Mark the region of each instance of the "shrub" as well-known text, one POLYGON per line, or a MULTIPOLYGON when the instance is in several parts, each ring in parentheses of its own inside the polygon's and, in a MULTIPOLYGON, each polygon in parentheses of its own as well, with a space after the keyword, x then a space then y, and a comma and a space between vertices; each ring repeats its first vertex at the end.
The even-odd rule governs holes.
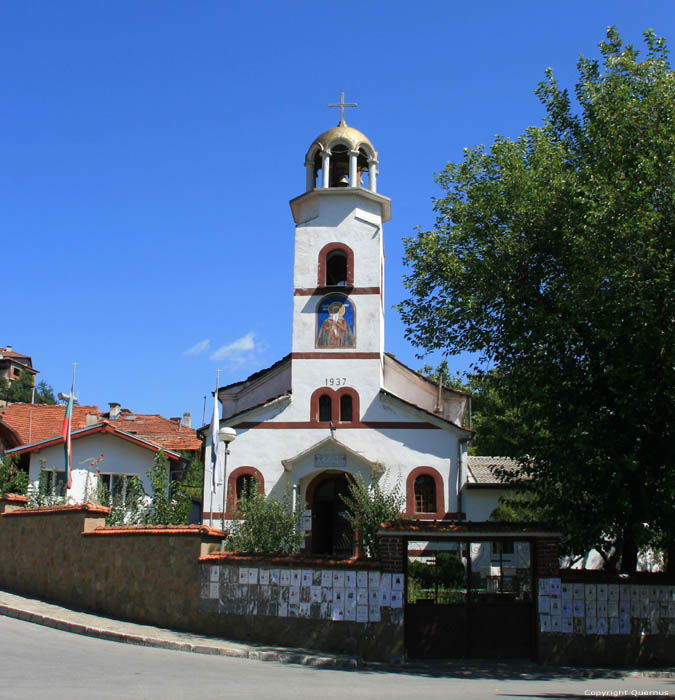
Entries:
POLYGON ((226 543, 226 550, 231 551, 266 553, 293 553, 299 551, 304 541, 304 534, 301 527, 303 512, 299 505, 293 510, 290 488, 282 499, 267 497, 258 491, 257 481, 252 480, 237 501, 237 511, 230 527, 230 534, 226 543))
POLYGON ((381 524, 399 517, 404 501, 399 480, 390 490, 385 490, 380 483, 380 477, 374 477, 368 486, 360 475, 350 477, 349 483, 349 494, 341 497, 347 509, 343 516, 358 534, 362 545, 368 557, 377 558, 380 554, 380 546, 378 534, 381 524))

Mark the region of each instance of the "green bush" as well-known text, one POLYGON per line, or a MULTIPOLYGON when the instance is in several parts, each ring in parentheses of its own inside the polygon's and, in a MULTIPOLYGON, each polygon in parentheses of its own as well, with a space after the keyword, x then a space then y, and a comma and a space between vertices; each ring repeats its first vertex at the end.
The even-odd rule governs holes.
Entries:
POLYGON ((404 498, 401 492, 400 483, 385 491, 380 482, 380 477, 373 476, 372 483, 368 486, 359 474, 350 478, 349 483, 349 494, 341 497, 347 509, 343 516, 358 534, 362 545, 368 557, 378 558, 380 554, 380 546, 378 531, 383 523, 398 518, 404 503, 404 498))
POLYGON ((230 533, 225 546, 226 550, 231 551, 266 553, 293 553, 299 551, 304 541, 304 534, 302 530, 302 510, 299 505, 293 510, 290 488, 282 500, 259 493, 256 480, 252 480, 237 501, 237 510, 230 526, 230 533))
POLYGON ((27 493, 29 478, 28 473, 18 468, 17 465, 18 458, 15 456, 5 456, 0 461, 0 494, 9 493, 24 495, 27 493))

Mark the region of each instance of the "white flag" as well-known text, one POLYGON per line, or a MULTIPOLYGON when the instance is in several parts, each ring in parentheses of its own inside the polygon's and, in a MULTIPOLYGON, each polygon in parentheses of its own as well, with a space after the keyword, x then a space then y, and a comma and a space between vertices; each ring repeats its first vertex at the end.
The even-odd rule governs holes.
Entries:
POLYGON ((211 491, 215 494, 217 490, 217 485, 223 484, 224 478, 224 467, 222 457, 220 453, 219 434, 219 414, 217 393, 214 393, 214 401, 211 425, 211 457, 212 479, 211 491))

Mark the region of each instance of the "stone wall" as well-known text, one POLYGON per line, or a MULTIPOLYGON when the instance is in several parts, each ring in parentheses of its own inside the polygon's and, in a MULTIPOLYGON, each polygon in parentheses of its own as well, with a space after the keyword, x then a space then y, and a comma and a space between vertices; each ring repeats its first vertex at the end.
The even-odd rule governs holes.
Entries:
POLYGON ((402 573, 382 573, 379 569, 357 560, 345 561, 314 560, 305 558, 246 557, 227 553, 215 553, 201 559, 200 584, 200 609, 230 617, 244 617, 249 624, 271 627, 281 636, 299 640, 292 645, 306 646, 308 637, 321 641, 321 648, 358 655, 368 659, 402 660, 404 654, 403 631, 404 577, 402 573))
MULTIPOLYGON (((30 510, 22 508, 0 515, 0 589, 38 597, 80 609, 141 623, 255 643, 297 647, 314 650, 354 654, 373 660, 397 660, 403 657, 402 608, 395 613, 383 605, 380 622, 369 622, 335 621, 330 618, 313 617, 311 605, 308 617, 294 617, 300 608, 287 608, 287 616, 251 614, 250 602, 267 601, 258 573, 257 583, 246 584, 246 608, 228 605, 226 597, 211 598, 212 589, 204 586, 207 580, 210 585, 214 562, 207 563, 214 552, 220 550, 223 532, 202 526, 104 527, 107 509, 87 504, 30 510)), ((324 569, 345 571, 344 564, 337 562, 318 562, 295 556, 277 559, 230 561, 226 576, 225 559, 217 563, 219 586, 222 572, 222 591, 233 575, 238 585, 241 570, 266 568, 288 572, 324 569)), ((378 569, 369 564, 354 566, 349 570, 374 572, 378 569)))
POLYGON ((564 573, 562 577, 539 578, 538 587, 538 637, 539 659, 542 663, 625 666, 674 665, 675 661, 675 585, 664 577, 654 576, 637 576, 623 579, 600 574, 590 577, 564 573))

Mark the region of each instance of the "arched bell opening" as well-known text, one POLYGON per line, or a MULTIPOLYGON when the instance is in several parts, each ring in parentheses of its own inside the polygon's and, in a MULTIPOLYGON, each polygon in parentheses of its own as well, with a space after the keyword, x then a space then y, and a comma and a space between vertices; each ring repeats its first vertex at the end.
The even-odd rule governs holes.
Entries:
POLYGON ((347 254, 341 250, 333 250, 326 255, 326 286, 346 286, 348 277, 347 275, 348 265, 348 261, 347 254))
POLYGON ((374 152, 364 146, 360 146, 357 151, 345 144, 337 142, 325 149, 318 148, 312 152, 306 162, 307 176, 307 192, 317 187, 328 188, 351 187, 362 187, 375 192, 375 180, 377 165, 374 152))

